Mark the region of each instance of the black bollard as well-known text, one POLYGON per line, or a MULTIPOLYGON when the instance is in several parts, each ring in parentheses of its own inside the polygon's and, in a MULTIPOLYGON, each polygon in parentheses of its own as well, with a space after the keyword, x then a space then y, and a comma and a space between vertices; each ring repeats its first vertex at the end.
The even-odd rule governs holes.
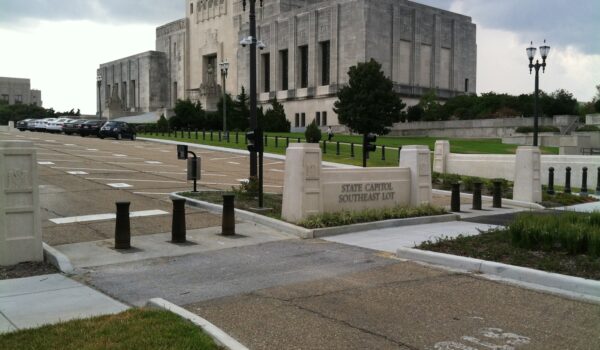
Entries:
POLYGON ((556 194, 555 193, 554 188, 554 168, 550 166, 549 170, 548 185, 547 194, 552 195, 556 194))
POLYGON ((221 131, 218 131, 218 142, 221 142, 222 138, 221 131))
POLYGON ((327 141, 325 140, 323 140, 323 154, 326 154, 327 152, 327 141))
POLYGON ((493 181, 493 187, 494 185, 493 192, 493 207, 496 208, 502 208, 502 181, 493 181))
POLYGON ((115 249, 130 249, 131 245, 130 243, 131 239, 129 210, 130 202, 116 202, 116 207, 117 211, 116 216, 115 239, 115 249))
POLYGON ((598 167, 597 170, 597 181, 596 194, 599 195, 600 195, 600 167, 598 167))
POLYGON ((275 148, 278 148, 278 136, 275 136, 275 148))
POLYGON ((222 225, 222 235, 227 236, 231 235, 235 235, 235 222, 234 199, 234 194, 224 194, 223 197, 222 225))
POLYGON ((382 145, 381 150, 382 154, 381 152, 381 160, 384 161, 385 161, 385 145, 382 145))
POLYGON ((235 136, 235 143, 238 144, 239 142, 239 132, 236 131, 235 136))
POLYGON ((583 167, 582 170, 582 184, 580 192, 581 197, 582 196, 586 196, 588 195, 587 180, 587 173, 588 169, 587 167, 583 167))
POLYGON ((453 183, 452 185, 451 198, 451 211, 454 212, 460 212, 460 183, 453 183))
POLYGON ((336 155, 339 156, 340 154, 340 143, 338 140, 336 143, 336 155))
POLYGON ((210 130, 210 141, 213 141, 213 132, 214 131, 210 130))
POLYGON ((480 182, 474 182, 473 185, 473 202, 472 209, 477 210, 482 210, 482 183, 480 182))
POLYGON ((354 148, 354 143, 351 143, 351 148, 350 146, 351 153, 351 157, 353 158, 355 157, 354 148))
POLYGON ((267 147, 268 145, 268 135, 265 134, 264 139, 264 147, 267 147))
POLYGON ((186 243, 186 228, 185 211, 185 207, 186 199, 172 199, 173 204, 172 223, 172 243, 186 243))
POLYGON ((570 167, 566 167, 566 171, 565 184, 564 193, 571 193, 571 169, 570 167))

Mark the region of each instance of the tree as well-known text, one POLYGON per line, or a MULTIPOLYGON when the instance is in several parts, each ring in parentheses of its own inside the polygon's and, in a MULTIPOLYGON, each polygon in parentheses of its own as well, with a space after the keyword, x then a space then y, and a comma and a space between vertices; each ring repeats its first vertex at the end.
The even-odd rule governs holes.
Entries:
POLYGON ((263 117, 259 119, 259 125, 263 131, 274 132, 289 132, 291 127, 291 123, 287 120, 285 112, 283 105, 275 99, 269 101, 272 107, 265 112, 263 117))
POLYGON ((169 123, 165 117, 162 113, 158 121, 157 122, 157 130, 161 132, 163 132, 167 131, 169 127, 169 123))
POLYGON ((178 100, 174 108, 175 116, 172 117, 170 121, 171 126, 177 128, 196 128, 201 129, 205 127, 205 113, 200 102, 193 103, 189 100, 178 100))
POLYGON ((307 127, 305 131, 305 138, 307 143, 319 143, 321 139, 322 136, 321 132, 319 128, 316 124, 315 120, 313 120, 307 127))
POLYGON ((338 115, 339 122, 347 126, 352 130, 361 134, 375 133, 380 134, 387 134, 393 123, 400 122, 402 109, 406 106, 394 91, 392 81, 384 75, 379 63, 372 59, 367 63, 359 63, 355 66, 350 67, 348 74, 349 78, 348 84, 339 90, 337 95, 338 99, 334 104, 334 110, 338 115))
MULTIPOLYGON (((229 94, 226 94, 226 110, 227 114, 226 118, 227 130, 230 131, 232 130, 232 117, 235 113, 234 106, 234 102, 229 94)), ((217 114, 221 116, 223 116, 223 99, 222 96, 217 104, 217 114)), ((221 120, 221 125, 220 130, 222 127, 222 122, 221 120)))
POLYGON ((434 90, 430 90, 421 97, 419 104, 423 112, 422 116, 422 120, 429 121, 447 120, 448 118, 446 112, 443 108, 441 104, 437 102, 437 98, 434 90))
POLYGON ((560 89, 550 94, 541 94, 540 97, 541 110, 545 116, 563 115, 574 115, 578 114, 578 103, 571 93, 563 89, 560 89))
POLYGON ((407 109, 407 119, 409 122, 420 121, 424 118, 423 117, 424 112, 422 107, 418 104, 412 106, 407 109))
POLYGON ((232 112, 228 116, 228 120, 232 121, 227 123, 231 130, 247 130, 249 123, 249 97, 246 93, 245 89, 242 85, 241 91, 239 95, 237 95, 236 100, 232 102, 232 112))

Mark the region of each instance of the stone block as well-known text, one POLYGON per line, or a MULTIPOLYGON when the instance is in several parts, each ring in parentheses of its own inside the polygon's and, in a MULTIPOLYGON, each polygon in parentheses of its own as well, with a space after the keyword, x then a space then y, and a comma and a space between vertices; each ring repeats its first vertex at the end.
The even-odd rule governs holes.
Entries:
POLYGON ((450 153, 450 145, 448 140, 438 140, 435 142, 434 153, 433 171, 440 173, 446 173, 447 165, 447 158, 450 153))
POLYGON ((429 148, 427 146, 419 145, 410 145, 402 147, 400 154, 400 159, 399 163, 400 167, 408 167, 410 170, 411 177, 410 206, 417 206, 431 203, 432 197, 431 161, 429 148))
POLYGON ((515 172, 513 192, 513 199, 516 200, 528 202, 541 202, 542 198, 541 171, 541 154, 538 147, 530 146, 522 146, 517 148, 515 164, 515 172))
POLYGON ((27 141, 0 141, 0 265, 6 266, 28 261, 43 261, 40 215, 38 185, 36 153, 33 144, 27 141))
POLYGON ((282 212, 282 218, 287 221, 295 223, 310 215, 321 213, 323 208, 321 200, 321 150, 318 144, 304 143, 291 143, 286 151, 282 212))

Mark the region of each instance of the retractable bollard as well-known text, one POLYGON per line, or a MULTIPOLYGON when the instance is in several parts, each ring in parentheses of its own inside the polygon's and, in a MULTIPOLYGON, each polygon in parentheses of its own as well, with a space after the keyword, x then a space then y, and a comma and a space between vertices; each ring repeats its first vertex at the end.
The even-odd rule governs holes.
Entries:
POLYGON ((502 181, 494 181, 493 184, 494 188, 493 189, 493 208, 502 208, 502 181))
POLYGON ((482 183, 480 182, 474 182, 473 185, 473 202, 472 209, 477 210, 482 210, 482 183))
POLYGON ((582 196, 586 196, 588 195, 587 180, 587 173, 588 169, 587 167, 583 167, 582 170, 582 184, 580 192, 581 197, 582 196))
POLYGON ((597 170, 597 181, 596 194, 599 195, 600 195, 600 167, 598 167, 597 170))
POLYGON ((172 225, 172 236, 171 243, 186 243, 186 228, 185 211, 185 207, 186 199, 172 199, 173 204, 172 225))
POLYGON ((131 244, 130 219, 129 212, 130 202, 116 202, 116 208, 117 210, 116 215, 115 238, 115 249, 131 249, 131 244))
POLYGON ((235 235, 235 225, 234 202, 234 194, 227 194, 223 196, 223 200, 222 223, 222 235, 227 236, 231 235, 235 235))
POLYGON ((556 194, 555 193, 554 188, 554 168, 552 167, 549 168, 548 186, 547 190, 547 194, 552 195, 556 194))
POLYGON ((566 167, 566 173, 565 182, 564 193, 571 193, 571 169, 570 167, 566 167))
POLYGON ((454 212, 460 212, 460 183, 454 183, 452 184, 451 205, 451 211, 454 212))

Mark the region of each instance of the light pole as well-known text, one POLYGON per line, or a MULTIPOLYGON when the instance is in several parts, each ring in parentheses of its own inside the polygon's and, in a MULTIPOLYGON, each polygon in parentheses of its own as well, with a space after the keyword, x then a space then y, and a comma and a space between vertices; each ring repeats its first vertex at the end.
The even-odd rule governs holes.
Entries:
MULTIPOLYGON (((258 149, 250 150, 250 177, 258 177, 259 186, 258 193, 259 207, 263 208, 263 163, 262 130, 258 127, 257 118, 257 83, 256 50, 257 46, 262 50, 265 46, 263 43, 258 41, 256 35, 256 4, 257 0, 242 0, 243 10, 245 11, 247 2, 249 5, 249 37, 242 39, 240 43, 243 46, 250 45, 250 118, 249 123, 250 129, 254 131, 254 136, 260 140, 258 149), (259 168, 257 173, 257 150, 259 158, 258 161, 259 168)), ((261 8, 263 4, 263 0, 258 0, 261 8)))
POLYGON ((101 90, 102 76, 99 72, 97 76, 98 95, 98 113, 99 119, 102 119, 102 107, 101 90))
POLYGON ((527 55, 529 59, 529 64, 530 74, 532 73, 532 69, 535 69, 535 87, 534 110, 534 127, 533 146, 538 146, 538 116, 539 82, 539 69, 542 68, 542 72, 545 72, 546 63, 546 59, 548 56, 550 50, 550 46, 546 45, 546 40, 544 40, 544 44, 539 47, 542 60, 541 64, 537 59, 534 65, 533 60, 536 53, 536 49, 531 41, 531 46, 526 49, 527 55))
POLYGON ((223 129, 225 140, 229 140, 227 131, 226 116, 227 111, 226 90, 226 85, 225 87, 227 74, 228 72, 229 64, 226 59, 220 63, 221 74, 222 78, 223 96, 223 129))

